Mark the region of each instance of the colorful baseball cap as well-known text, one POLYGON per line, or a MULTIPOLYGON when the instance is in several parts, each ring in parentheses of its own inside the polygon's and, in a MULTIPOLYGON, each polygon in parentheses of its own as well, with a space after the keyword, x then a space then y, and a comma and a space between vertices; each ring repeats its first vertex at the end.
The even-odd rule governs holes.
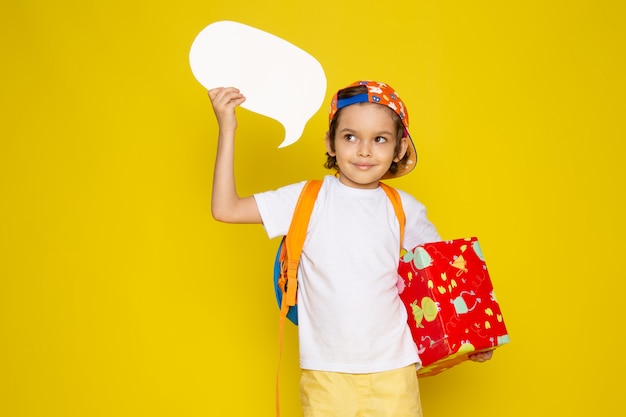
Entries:
POLYGON ((332 97, 329 115, 329 125, 333 120, 338 110, 353 104, 367 102, 384 105, 390 108, 400 117, 405 129, 405 134, 408 139, 409 146, 407 148, 408 157, 404 166, 399 165, 396 173, 387 172, 383 178, 384 179, 396 178, 410 173, 414 168, 417 162, 417 152, 413 141, 408 131, 409 121, 408 111, 406 107, 397 92, 389 85, 381 82, 371 81, 357 81, 340 90, 332 97), (361 85, 366 87, 369 92, 342 99, 337 99, 338 92, 346 88, 354 87, 361 85))

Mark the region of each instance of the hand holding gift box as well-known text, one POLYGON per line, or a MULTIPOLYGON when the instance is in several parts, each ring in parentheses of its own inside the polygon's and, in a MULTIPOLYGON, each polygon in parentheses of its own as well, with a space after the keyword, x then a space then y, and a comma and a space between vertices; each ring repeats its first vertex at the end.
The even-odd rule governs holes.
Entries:
POLYGON ((423 366, 418 372, 418 376, 428 376, 436 374, 466 360, 471 354, 479 362, 485 355, 475 355, 480 352, 488 352, 509 341, 507 332, 478 240, 471 238, 423 244, 403 253, 399 267, 401 298, 407 308, 409 325, 420 354, 423 366))

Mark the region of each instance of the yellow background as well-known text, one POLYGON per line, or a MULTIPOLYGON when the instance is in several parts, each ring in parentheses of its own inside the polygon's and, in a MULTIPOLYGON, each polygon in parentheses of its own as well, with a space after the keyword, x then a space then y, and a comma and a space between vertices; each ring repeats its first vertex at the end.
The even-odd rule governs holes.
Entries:
MULTIPOLYGON (((470 2, 286 1, 44 1, 20 0, 0 5, 0 416, 272 416, 274 412, 274 377, 277 364, 277 310, 270 281, 277 241, 268 241, 262 227, 218 224, 209 211, 216 125, 206 93, 189 71, 188 52, 195 35, 216 20, 236 20, 276 34, 313 54, 325 67, 329 88, 325 105, 308 124, 302 140, 285 149, 276 149, 284 134, 278 122, 241 110, 236 167, 241 192, 246 194, 325 174, 323 139, 328 98, 338 88, 360 78, 383 79, 399 90, 410 107, 412 130, 421 158, 415 173, 391 183, 423 200, 444 238, 479 236, 512 340, 488 364, 467 363, 421 382, 425 416, 626 416, 624 340, 625 240, 626 121, 626 11, 622 1, 574 0, 509 2, 479 0, 470 2)), ((282 377, 283 415, 299 416, 296 328, 287 326, 282 377)))

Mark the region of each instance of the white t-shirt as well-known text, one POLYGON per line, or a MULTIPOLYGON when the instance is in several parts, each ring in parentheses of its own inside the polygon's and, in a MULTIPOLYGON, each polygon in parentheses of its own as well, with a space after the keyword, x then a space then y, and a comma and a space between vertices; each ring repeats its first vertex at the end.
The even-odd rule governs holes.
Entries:
MULTIPOLYGON (((397 288, 399 253, 399 225, 392 205, 383 189, 360 189, 344 186, 335 176, 326 176, 314 207, 306 237, 298 273, 298 320, 301 369, 306 369, 350 373, 370 373, 395 369, 419 362, 419 357, 407 323, 407 313, 399 297, 397 288)), ((297 200, 304 185, 304 182, 254 195, 269 238, 285 235, 288 231, 297 200)), ((404 248, 412 248, 419 244, 440 240, 435 228, 427 219, 425 207, 408 194, 399 190, 406 217, 404 248)))

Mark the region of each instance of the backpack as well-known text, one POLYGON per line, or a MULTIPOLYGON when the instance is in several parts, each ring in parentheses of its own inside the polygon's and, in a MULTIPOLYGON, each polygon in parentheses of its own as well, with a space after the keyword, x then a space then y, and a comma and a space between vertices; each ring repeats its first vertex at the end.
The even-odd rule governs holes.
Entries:
MULTIPOLYGON (((280 366, 280 359, 282 355, 283 332, 286 319, 297 325, 297 271, 310 219, 317 196, 322 185, 322 180, 310 180, 305 183, 297 202, 287 235, 282 238, 276 255, 274 267, 274 285, 276 297, 280 309, 279 328, 279 359, 276 380, 276 415, 280 416, 279 384, 280 366)), ((406 221, 400 196, 394 188, 380 182, 380 185, 386 193, 392 204, 400 226, 400 244, 399 253, 400 255, 404 234, 404 228, 406 221)))
MULTIPOLYGON (((274 286, 277 302, 281 312, 281 327, 286 317, 297 326, 297 302, 296 298, 297 288, 297 271, 310 218, 316 199, 322 184, 322 180, 309 180, 305 184, 297 202, 288 233, 282 239, 275 258, 274 267, 274 286)), ((400 241, 402 246, 406 217, 403 210, 400 196, 395 189, 381 182, 380 184, 390 200, 392 204, 400 226, 400 241)))

